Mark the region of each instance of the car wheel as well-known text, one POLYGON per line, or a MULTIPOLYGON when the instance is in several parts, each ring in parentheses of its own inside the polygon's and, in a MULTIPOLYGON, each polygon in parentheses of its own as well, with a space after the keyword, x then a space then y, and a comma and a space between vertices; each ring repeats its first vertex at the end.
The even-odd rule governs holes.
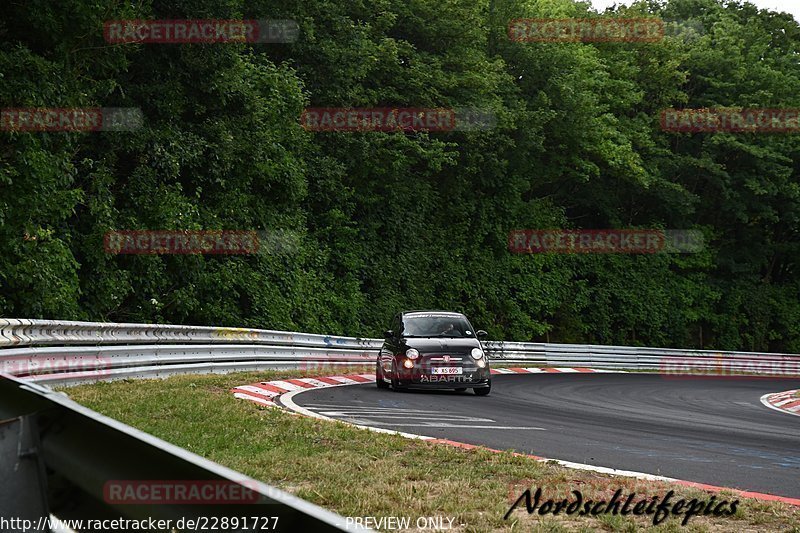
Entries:
POLYGON ((463 392, 467 390, 467 388, 456 388, 455 391, 458 392, 463 392))
POLYGON ((384 381, 382 366, 381 366, 379 361, 376 365, 376 384, 378 389, 389 389, 389 384, 384 381))
POLYGON ((486 396, 490 394, 491 390, 491 382, 490 380, 487 387, 479 388, 474 388, 474 393, 478 396, 486 396))

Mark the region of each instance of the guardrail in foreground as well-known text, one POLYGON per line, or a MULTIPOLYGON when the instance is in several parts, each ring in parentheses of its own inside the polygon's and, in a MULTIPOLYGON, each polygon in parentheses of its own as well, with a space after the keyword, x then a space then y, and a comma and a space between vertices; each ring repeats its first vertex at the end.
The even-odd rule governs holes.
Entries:
MULTIPOLYGON (((6 520, 19 519, 18 528, 11 521, 10 529, 50 531, 44 526, 52 513, 62 521, 116 519, 140 520, 170 520, 171 527, 150 526, 133 528, 166 530, 193 519, 196 527, 178 527, 182 530, 241 531, 345 531, 344 518, 285 492, 257 481, 86 408, 47 388, 9 376, 0 375, 0 449, 3 459, 0 463, 0 517, 6 520)), ((115 526, 73 528, 97 531, 115 526)))
MULTIPOLYGON (((191 326, 72 322, 3 319, 0 323, 0 345, 25 347, 0 349, 0 370, 37 381, 62 385, 125 378, 154 378, 187 373, 217 373, 248 370, 373 364, 383 339, 345 337, 258 329, 191 326), (59 344, 81 345, 92 344, 96 346, 53 347, 59 344)), ((657 370, 669 374, 709 371, 720 374, 740 372, 784 376, 800 376, 800 356, 793 354, 767 354, 639 347, 486 341, 483 345, 493 363, 545 366, 566 366, 614 369, 657 370)))

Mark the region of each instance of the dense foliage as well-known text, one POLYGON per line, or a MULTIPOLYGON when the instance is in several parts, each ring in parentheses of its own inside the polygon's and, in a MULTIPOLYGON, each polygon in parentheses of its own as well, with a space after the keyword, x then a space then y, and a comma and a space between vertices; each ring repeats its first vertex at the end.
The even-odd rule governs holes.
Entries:
POLYGON ((800 352, 800 135, 792 134, 716 133, 677 134, 660 131, 659 114, 663 108, 730 106, 800 109, 800 27, 791 16, 715 0, 649 0, 605 15, 628 17, 660 16, 671 22, 665 39, 656 43, 530 43, 510 41, 506 29, 510 19, 529 17, 581 17, 592 13, 589 4, 567 0, 145 0, 136 2, 12 0, 0 12, 0 107, 140 107, 146 124, 135 132, 51 133, 0 132, 0 316, 244 326, 375 336, 398 309, 440 308, 464 311, 494 338, 800 352), (707 248, 695 254, 510 254, 506 237, 512 228, 570 228, 694 228, 705 233, 707 248), (294 19, 301 26, 298 41, 288 44, 110 44, 103 39, 104 20, 136 18, 294 19), (309 132, 298 121, 304 107, 472 107, 492 110, 499 121, 494 129, 435 133, 309 132), (103 233, 115 229, 256 229, 278 236, 256 256, 110 255, 103 250, 103 233))

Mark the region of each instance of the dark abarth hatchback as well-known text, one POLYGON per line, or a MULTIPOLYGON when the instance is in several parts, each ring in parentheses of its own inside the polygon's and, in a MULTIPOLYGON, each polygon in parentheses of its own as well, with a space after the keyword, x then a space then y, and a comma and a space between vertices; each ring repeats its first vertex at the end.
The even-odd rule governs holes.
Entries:
POLYGON ((393 319, 391 328, 385 332, 385 339, 376 363, 376 380, 378 388, 385 389, 390 387, 396 391, 410 387, 465 390, 471 387, 477 395, 484 396, 490 394, 491 380, 487 357, 479 340, 487 335, 485 331, 475 331, 464 314, 441 311, 414 311, 400 313, 393 319))

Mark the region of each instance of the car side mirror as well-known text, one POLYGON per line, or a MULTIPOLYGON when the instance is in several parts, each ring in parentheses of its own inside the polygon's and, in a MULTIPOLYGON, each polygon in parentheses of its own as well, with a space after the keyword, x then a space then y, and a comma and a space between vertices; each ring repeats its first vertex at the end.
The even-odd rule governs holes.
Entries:
POLYGON ((384 337, 387 339, 391 339, 394 337, 394 333, 393 330, 388 330, 384 331, 384 337))
POLYGON ((488 334, 486 331, 482 330, 478 330, 476 333, 476 337, 479 338, 484 338, 488 336, 488 334))

